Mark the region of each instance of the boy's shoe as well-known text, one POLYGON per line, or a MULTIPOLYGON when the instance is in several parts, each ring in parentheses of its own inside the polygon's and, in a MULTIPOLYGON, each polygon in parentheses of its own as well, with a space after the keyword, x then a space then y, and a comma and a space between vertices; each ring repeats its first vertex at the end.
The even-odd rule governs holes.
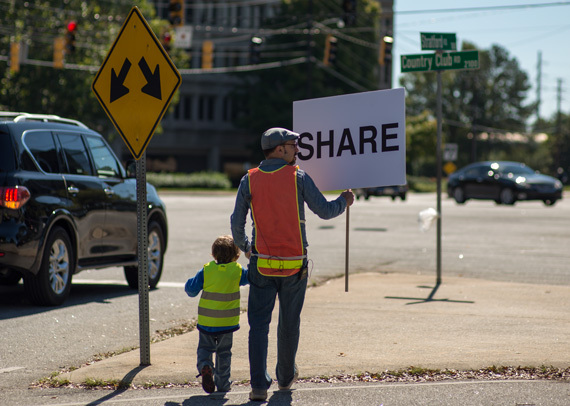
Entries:
POLYGON ((297 369, 296 368, 295 373, 293 378, 291 381, 288 385, 284 386, 283 386, 279 384, 278 385, 279 390, 290 390, 293 384, 298 378, 299 374, 297 369))
POLYGON ((213 377, 213 373, 211 367, 208 365, 204 365, 201 371, 202 381, 202 386, 205 392, 210 393, 216 392, 215 391, 215 385, 213 377))
POLYGON ((263 389, 258 389, 252 388, 252 389, 249 394, 249 399, 253 401, 265 401, 267 398, 267 390, 263 389))

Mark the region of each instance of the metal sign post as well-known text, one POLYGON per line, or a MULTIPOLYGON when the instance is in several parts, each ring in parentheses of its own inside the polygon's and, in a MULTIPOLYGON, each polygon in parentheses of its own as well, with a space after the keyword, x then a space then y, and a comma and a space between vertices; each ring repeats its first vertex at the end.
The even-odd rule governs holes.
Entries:
POLYGON ((139 324, 140 346, 140 365, 150 365, 150 338, 149 315, 149 286, 148 263, 148 241, 147 218, 147 202, 146 179, 146 152, 143 152, 141 157, 136 163, 137 207, 137 230, 139 239, 137 255, 138 255, 138 280, 139 302, 139 324))
POLYGON ((441 262, 441 237, 442 219, 441 196, 442 166, 442 86, 441 71, 437 71, 437 140, 436 144, 437 166, 437 220, 437 239, 436 246, 437 250, 436 263, 436 286, 441 285, 441 262))
POLYGON ((477 50, 454 52, 442 52, 456 50, 456 39, 455 34, 443 33, 420 33, 420 37, 422 50, 436 50, 434 54, 423 54, 401 55, 401 72, 419 72, 436 71, 437 79, 437 104, 436 108, 437 126, 436 158, 437 162, 437 199, 436 272, 436 286, 441 285, 442 275, 442 245, 441 241, 442 233, 441 183, 442 179, 442 79, 441 75, 442 70, 479 69, 479 54, 477 50))

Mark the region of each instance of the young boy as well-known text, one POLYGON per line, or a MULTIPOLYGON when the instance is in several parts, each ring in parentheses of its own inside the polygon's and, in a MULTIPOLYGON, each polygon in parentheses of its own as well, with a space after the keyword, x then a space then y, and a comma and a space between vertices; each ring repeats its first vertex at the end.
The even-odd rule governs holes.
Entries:
POLYGON ((240 286, 247 284, 247 269, 242 269, 241 265, 236 262, 240 254, 240 250, 235 244, 231 236, 225 235, 217 238, 212 246, 212 254, 214 260, 207 264, 192 278, 185 283, 185 291, 189 296, 194 297, 202 290, 198 311, 198 318, 199 342, 197 352, 197 366, 199 373, 202 377, 202 387, 208 393, 213 393, 216 388, 221 392, 226 392, 230 390, 231 351, 233 340, 233 332, 239 329, 240 305, 240 286), (215 368, 212 359, 212 353, 216 353, 215 368))

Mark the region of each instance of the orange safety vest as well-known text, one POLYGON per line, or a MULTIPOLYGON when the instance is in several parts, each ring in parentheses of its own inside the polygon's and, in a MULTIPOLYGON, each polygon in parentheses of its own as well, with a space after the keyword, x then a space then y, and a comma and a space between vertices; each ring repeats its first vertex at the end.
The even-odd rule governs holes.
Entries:
POLYGON ((266 276, 279 276, 284 277, 296 274, 302 268, 305 256, 302 239, 299 213, 297 183, 297 174, 298 166, 286 165, 269 173, 258 168, 248 170, 249 187, 251 198, 251 207, 255 233, 254 255, 258 257, 257 266, 260 273, 266 276))

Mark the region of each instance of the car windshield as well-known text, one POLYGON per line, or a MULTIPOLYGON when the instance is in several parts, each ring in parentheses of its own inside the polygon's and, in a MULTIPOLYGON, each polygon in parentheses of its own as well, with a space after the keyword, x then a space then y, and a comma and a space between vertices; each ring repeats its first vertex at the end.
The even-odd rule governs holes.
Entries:
POLYGON ((536 172, 534 170, 526 166, 516 165, 508 165, 500 167, 500 172, 504 174, 523 175, 528 175, 533 174, 536 172))

